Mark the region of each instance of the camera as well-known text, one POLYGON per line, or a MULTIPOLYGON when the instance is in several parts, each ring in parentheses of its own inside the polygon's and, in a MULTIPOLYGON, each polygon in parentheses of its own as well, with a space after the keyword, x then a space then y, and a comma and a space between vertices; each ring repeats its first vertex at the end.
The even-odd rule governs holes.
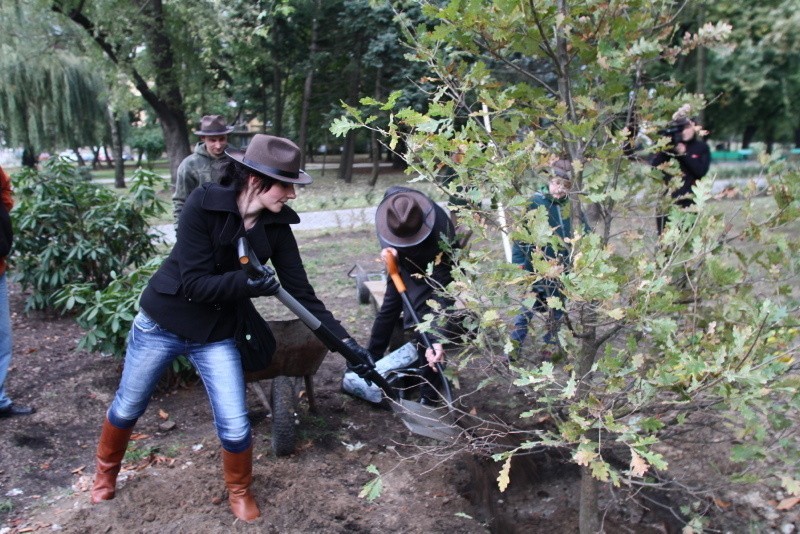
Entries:
POLYGON ((659 135, 670 138, 670 146, 674 146, 683 141, 682 133, 687 123, 684 121, 678 121, 674 122, 671 122, 664 128, 658 131, 659 135))

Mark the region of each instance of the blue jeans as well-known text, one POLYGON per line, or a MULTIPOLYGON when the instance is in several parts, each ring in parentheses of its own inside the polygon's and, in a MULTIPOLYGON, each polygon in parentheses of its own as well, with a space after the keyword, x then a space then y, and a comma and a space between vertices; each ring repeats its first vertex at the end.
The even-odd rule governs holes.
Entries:
POLYGON ((546 304, 547 297, 552 296, 560 297, 563 301, 563 295, 560 291, 557 286, 543 284, 539 288, 535 283, 533 291, 536 297, 536 303, 530 308, 523 308, 515 318, 510 336, 511 340, 516 341, 518 346, 522 345, 527 336, 530 321, 533 319, 535 311, 549 316, 546 322, 546 332, 542 339, 543 343, 554 345, 558 344, 557 332, 560 322, 564 315, 562 310, 549 308, 546 304))
POLYGON ((178 356, 186 355, 198 372, 205 386, 210 402, 216 431, 224 449, 229 452, 236 453, 246 450, 251 444, 250 424, 247 415, 244 377, 239 353, 232 338, 216 342, 202 343, 194 342, 174 334, 162 328, 141 310, 134 319, 128 338, 128 344, 121 382, 108 413, 108 421, 119 428, 131 428, 143 413, 161 376, 178 356))
POLYGON ((12 355, 12 336, 9 303, 8 287, 6 273, 3 273, 0 277, 0 409, 6 408, 12 403, 6 394, 5 389, 5 382, 12 355))

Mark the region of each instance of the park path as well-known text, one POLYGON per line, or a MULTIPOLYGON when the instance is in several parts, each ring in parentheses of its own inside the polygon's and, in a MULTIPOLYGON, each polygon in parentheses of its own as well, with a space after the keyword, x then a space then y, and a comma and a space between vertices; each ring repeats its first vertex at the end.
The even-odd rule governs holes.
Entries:
MULTIPOLYGON (((331 228, 352 229, 374 224, 376 207, 369 207, 323 211, 299 212, 301 222, 292 226, 293 231, 316 230, 331 228)), ((175 243, 175 233, 173 224, 165 224, 154 227, 163 237, 163 241, 168 244, 175 243)))

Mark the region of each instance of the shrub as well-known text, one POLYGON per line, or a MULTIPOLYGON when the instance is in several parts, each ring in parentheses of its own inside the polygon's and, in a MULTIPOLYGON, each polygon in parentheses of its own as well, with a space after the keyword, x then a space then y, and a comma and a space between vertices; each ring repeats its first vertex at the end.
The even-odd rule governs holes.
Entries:
POLYGON ((156 188, 161 188, 163 180, 156 174, 140 169, 134 172, 129 193, 119 196, 111 189, 85 181, 71 164, 63 160, 55 159, 46 162, 42 171, 27 169, 14 176, 17 205, 13 213, 15 224, 14 276, 23 288, 32 291, 26 302, 26 309, 40 309, 54 306, 55 293, 72 284, 85 284, 97 290, 105 288, 114 278, 115 274, 143 264, 156 255, 157 245, 149 232, 148 220, 165 212, 165 203, 156 196, 156 188))
POLYGON ((112 281, 103 289, 99 290, 90 283, 71 284, 54 294, 55 305, 66 311, 82 310, 77 319, 78 324, 87 332, 80 341, 78 348, 93 351, 100 351, 108 354, 123 356, 129 327, 138 309, 138 300, 150 277, 162 263, 164 257, 157 257, 124 275, 118 275, 112 272, 112 281))
POLYGON ((140 154, 140 160, 142 154, 146 155, 148 168, 152 168, 153 162, 159 158, 165 150, 165 142, 160 127, 154 125, 133 129, 129 137, 129 146, 140 154))

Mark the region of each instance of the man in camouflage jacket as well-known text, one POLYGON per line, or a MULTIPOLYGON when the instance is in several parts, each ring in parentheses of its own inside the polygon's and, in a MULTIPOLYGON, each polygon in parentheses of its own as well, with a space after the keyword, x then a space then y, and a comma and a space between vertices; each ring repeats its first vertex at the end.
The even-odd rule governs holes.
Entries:
POLYGON ((212 182, 219 183, 222 174, 218 168, 224 159, 224 152, 228 145, 228 134, 232 132, 234 128, 228 126, 224 118, 219 115, 208 115, 201 118, 200 129, 194 132, 201 139, 196 145, 193 153, 184 159, 178 167, 175 191, 172 197, 176 230, 181 212, 187 197, 195 189, 205 182, 212 182))

